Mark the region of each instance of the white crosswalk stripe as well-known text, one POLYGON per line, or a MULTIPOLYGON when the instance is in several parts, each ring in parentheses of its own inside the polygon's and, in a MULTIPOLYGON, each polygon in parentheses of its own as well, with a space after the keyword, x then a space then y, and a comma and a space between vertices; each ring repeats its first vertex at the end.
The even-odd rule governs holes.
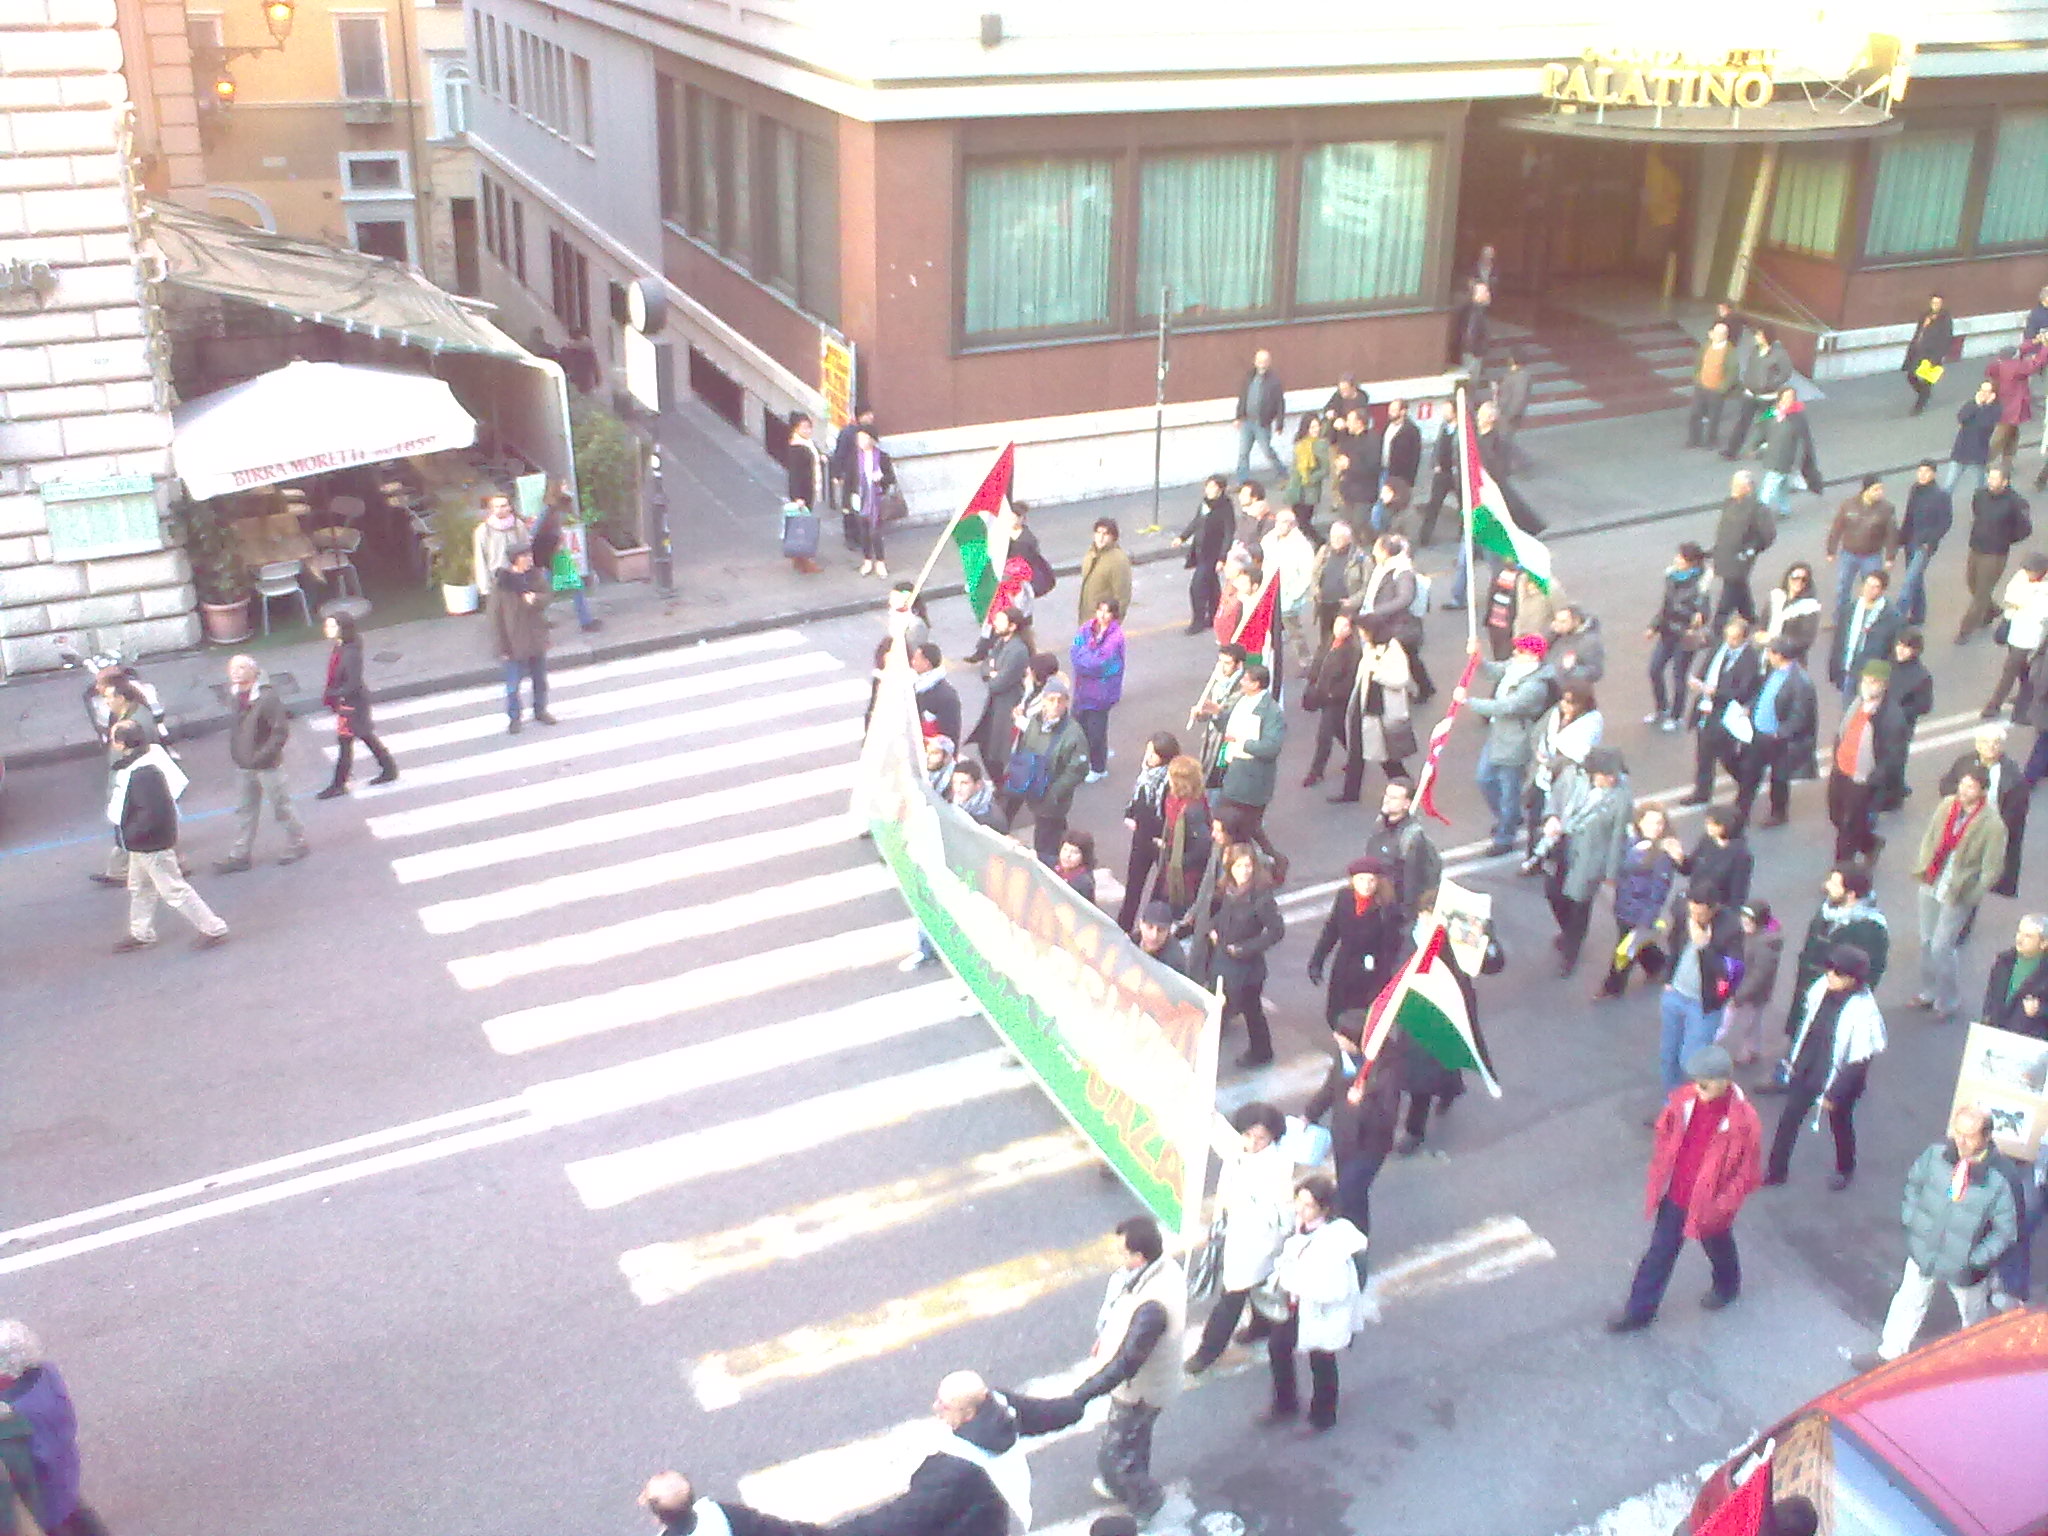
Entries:
MULTIPOLYGON (((498 1056, 534 1062, 534 1079, 490 1107, 489 1121, 401 1153, 422 1161, 463 1135, 488 1146, 523 1137, 576 1136, 560 1157, 564 1192, 610 1234, 610 1284, 645 1307, 677 1306, 676 1370, 704 1412, 795 1424, 805 1383, 882 1369, 909 1415, 927 1398, 935 1372, 921 1347, 1049 1305, 1071 1313, 1073 1330, 1019 1341, 1022 1357, 985 1362, 1007 1381, 1044 1375, 1080 1345, 1110 1256, 1102 1222, 1058 1219, 1078 1202, 1101 1201, 1097 1158, 940 968, 898 973, 917 931, 849 809, 867 678, 789 630, 759 636, 566 671, 554 681, 558 725, 507 740, 497 687, 460 688, 379 709, 402 764, 398 782, 361 793, 366 828, 453 983, 451 1012, 498 1056), (780 1278, 822 1264, 848 1284, 786 1287, 780 1278), (883 1293, 860 1282, 886 1250, 883 1293), (984 1213, 963 1240, 957 1218, 984 1213)), ((905 1425, 838 1446, 772 1438, 757 1470, 725 1469, 773 1513, 830 1518, 900 1487, 908 1467, 870 1453, 917 1438, 905 1425), (844 1488, 818 1489, 812 1469, 840 1477, 862 1460, 844 1488)), ((1465 1266, 1467 1282, 1506 1273, 1549 1251, 1523 1227, 1423 1260, 1465 1266)), ((1043 1490, 1038 1500, 1048 1527, 1090 1507, 1085 1489, 1043 1490)))

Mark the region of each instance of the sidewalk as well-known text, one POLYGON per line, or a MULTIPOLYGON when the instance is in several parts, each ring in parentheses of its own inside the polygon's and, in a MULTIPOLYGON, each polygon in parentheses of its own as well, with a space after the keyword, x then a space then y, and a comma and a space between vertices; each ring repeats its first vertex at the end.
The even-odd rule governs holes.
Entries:
MULTIPOLYGON (((775 463, 693 401, 671 415, 662 432, 677 591, 666 598, 649 585, 599 586, 591 594, 605 628, 586 636, 558 609, 554 670, 789 624, 879 610, 885 585, 859 577, 828 519, 821 575, 801 576, 777 553, 782 483, 775 463)), ((1684 412, 1669 412, 1525 429, 1519 441, 1531 464, 1515 482, 1549 523, 1551 540, 1595 534, 1699 512, 1720 502, 1733 467, 1713 452, 1683 450, 1684 412)), ((1920 457, 1946 458, 1961 384, 1941 390, 1927 415, 1910 419, 1903 381, 1889 374, 1832 384, 1812 408, 1819 458, 1832 486, 1875 470, 1894 479, 1894 500, 1903 502, 1903 477, 1920 457)), ((386 700, 493 681, 501 674, 481 617, 434 618, 366 631, 370 684, 386 700)), ((99 750, 81 706, 81 672, 14 679, 0 687, 0 754, 12 768, 91 755, 99 750)), ((1063 574, 1076 568, 1096 517, 1115 517, 1134 560, 1180 559, 1169 538, 1193 514, 1198 485, 1163 492, 1160 534, 1145 534, 1153 503, 1150 491, 1061 505, 1036 505, 1030 517, 1047 554, 1063 574)), ((185 737, 221 729, 228 719, 224 647, 149 659, 144 668, 185 737)), ((265 648, 262 659, 293 712, 317 711, 328 651, 324 641, 265 648)), ((892 578, 914 577, 943 517, 915 519, 893 533, 892 578)), ((961 592, 957 562, 941 553, 927 595, 944 598, 961 592)), ((1837 497, 1794 496, 1795 516, 1811 524, 1837 497)), ((1218 469, 1230 470, 1232 443, 1218 439, 1218 469)), ((1072 596, 1065 586, 1050 602, 1055 611, 1072 596)), ((2033 455, 2023 451, 2021 465, 2030 479, 2033 455)), ((1662 563, 1664 539, 1646 552, 1662 563)))

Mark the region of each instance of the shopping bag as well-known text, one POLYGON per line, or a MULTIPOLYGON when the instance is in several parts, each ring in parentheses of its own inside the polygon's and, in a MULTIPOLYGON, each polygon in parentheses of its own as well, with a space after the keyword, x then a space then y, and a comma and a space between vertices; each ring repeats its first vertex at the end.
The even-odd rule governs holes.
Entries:
POLYGON ((1203 1301, 1216 1294, 1220 1289, 1224 1231, 1223 1221, 1219 1220, 1210 1230, 1205 1238, 1189 1252, 1185 1270, 1189 1301, 1203 1301))
POLYGON ((1930 359, 1923 359, 1914 369, 1914 377, 1931 386, 1939 382, 1945 371, 1944 366, 1930 359))
POLYGON ((816 514, 800 503, 789 503, 784 506, 781 542, 782 555, 792 558, 810 558, 816 556, 820 542, 820 524, 816 514))

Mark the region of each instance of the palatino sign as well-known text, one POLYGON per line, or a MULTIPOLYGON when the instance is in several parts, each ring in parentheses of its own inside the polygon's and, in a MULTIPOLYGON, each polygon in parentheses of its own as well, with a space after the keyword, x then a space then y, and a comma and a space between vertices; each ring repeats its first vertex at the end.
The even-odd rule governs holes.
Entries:
POLYGON ((1603 107, 1762 108, 1773 101, 1777 85, 1768 69, 1732 64, 1689 66, 1682 62, 1649 64, 1590 56, 1577 63, 1551 63, 1544 68, 1541 96, 1555 102, 1603 107))

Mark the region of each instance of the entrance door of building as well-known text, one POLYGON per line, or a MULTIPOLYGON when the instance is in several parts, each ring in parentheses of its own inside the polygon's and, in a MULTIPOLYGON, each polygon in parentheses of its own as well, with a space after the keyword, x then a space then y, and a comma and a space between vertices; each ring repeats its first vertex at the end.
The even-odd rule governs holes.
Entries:
POLYGON ((1467 144, 1460 196, 1460 252, 1465 261, 1484 244, 1497 247, 1505 293, 1535 297, 1591 278, 1661 288, 1667 280, 1683 286, 1696 156, 1691 148, 1540 136, 1475 122, 1467 144))

